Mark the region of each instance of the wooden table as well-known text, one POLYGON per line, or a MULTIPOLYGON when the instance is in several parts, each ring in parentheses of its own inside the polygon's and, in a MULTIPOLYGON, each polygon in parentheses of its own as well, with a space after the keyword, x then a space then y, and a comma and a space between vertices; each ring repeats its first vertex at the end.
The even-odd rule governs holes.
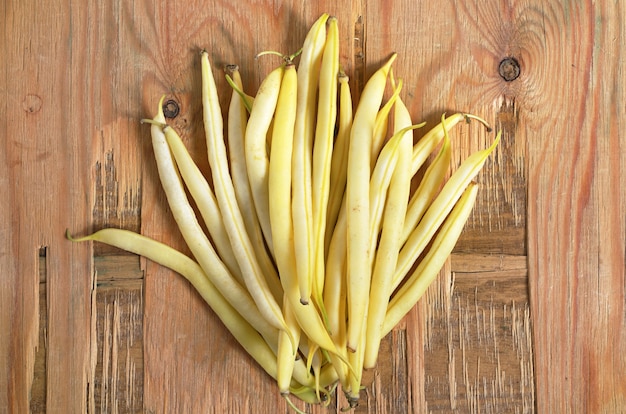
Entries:
MULTIPOLYGON (((0 230, 0 412, 24 412, 271 413, 288 411, 270 378, 241 350, 184 279, 150 262, 101 245, 72 244, 63 237, 66 227, 79 234, 107 226, 131 229, 184 249, 164 201, 151 152, 148 128, 138 121, 153 114, 162 93, 179 105, 180 112, 173 121, 205 172, 207 167, 201 124, 199 50, 206 47, 216 65, 235 63, 241 66, 246 90, 254 91, 276 60, 253 59, 262 50, 297 51, 310 24, 325 10, 340 19, 341 61, 355 92, 393 50, 399 54, 393 73, 405 81, 403 95, 416 121, 437 122, 442 112, 468 111, 484 117, 503 132, 503 142, 478 179, 482 186, 477 206, 451 259, 417 308, 384 341, 380 364, 357 412, 378 413, 532 413, 618 413, 626 411, 626 310, 625 297, 626 171, 625 107, 626 5, 616 1, 418 1, 414 0, 287 2, 166 1, 88 2, 9 0, 0 3, 4 23, 0 32, 1 73, 0 230)), ((454 129, 455 163, 493 138, 474 125, 454 129)), ((341 398, 328 409, 314 408, 311 413, 334 412, 345 403, 341 398)), ((229 86, 219 78, 224 106, 229 86)))

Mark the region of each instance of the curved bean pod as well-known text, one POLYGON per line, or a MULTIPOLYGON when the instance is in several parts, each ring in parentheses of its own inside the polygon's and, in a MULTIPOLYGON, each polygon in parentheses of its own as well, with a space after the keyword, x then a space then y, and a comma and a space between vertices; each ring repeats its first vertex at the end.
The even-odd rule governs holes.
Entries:
POLYGON ((474 153, 467 158, 452 175, 439 194, 428 208, 422 219, 413 231, 400 252, 397 267, 393 277, 393 290, 399 285, 414 263, 452 209, 467 186, 480 171, 488 157, 496 147, 500 139, 500 132, 489 148, 474 153))
MULTIPOLYGON (((411 185, 410 166, 413 142, 413 135, 411 131, 407 131, 400 136, 397 153, 397 161, 391 177, 381 228, 380 239, 376 253, 372 276, 372 281, 367 318, 365 355, 363 364, 366 369, 375 367, 378 355, 383 325, 389 299, 392 293, 389 275, 392 275, 397 263, 398 253, 402 245, 400 238, 407 209, 411 185)), ((399 96, 395 102, 394 115, 394 131, 401 131, 412 124, 410 113, 399 96)))
POLYGON ((383 325, 382 336, 386 336, 414 306, 437 276, 453 249, 473 208, 478 188, 477 184, 471 183, 464 192, 441 227, 430 248, 415 270, 400 289, 390 301, 383 325))
POLYGON ((202 94, 204 126, 207 139, 208 158, 211 169, 216 196, 235 256, 237 260, 247 287, 261 313, 271 325, 278 329, 287 330, 281 309, 268 286, 257 259, 245 228, 239 207, 236 202, 236 198, 228 167, 225 144, 223 137, 223 124, 216 87, 207 53, 202 52, 202 94))
POLYGON ((269 73, 261 84, 255 98, 245 132, 245 137, 244 141, 246 165, 255 211, 269 249, 273 252, 273 242, 271 228, 269 220, 269 198, 267 190, 268 186, 269 162, 267 151, 269 129, 275 112, 280 88, 285 67, 281 66, 269 73))
POLYGON ((363 326, 362 322, 367 308, 371 277, 370 224, 369 226, 370 214, 369 197, 371 144, 375 125, 375 118, 382 100, 388 73, 396 55, 394 54, 385 65, 375 72, 365 85, 359 104, 355 113, 351 132, 349 150, 346 195, 347 227, 348 236, 347 245, 347 287, 348 311, 347 348, 354 352, 359 343, 363 326))
POLYGON ((313 254, 314 250, 313 237, 311 180, 312 160, 312 144, 315 126, 316 98, 320 66, 326 38, 326 23, 329 18, 328 14, 323 14, 312 26, 305 39, 298 69, 298 95, 296 110, 296 121, 294 129, 294 142, 292 162, 292 215, 294 226, 294 241, 298 283, 301 303, 308 304, 311 296, 313 279, 312 274, 314 267, 313 254))
POLYGON ((312 173, 312 233, 314 248, 313 252, 312 287, 315 301, 320 310, 325 313, 322 297, 325 271, 325 239, 328 201, 329 197, 334 133, 337 114, 337 77, 339 69, 339 37, 337 19, 331 16, 328 20, 327 36, 322 59, 319 82, 319 92, 317 116, 317 122, 315 130, 315 140, 313 146, 312 173))

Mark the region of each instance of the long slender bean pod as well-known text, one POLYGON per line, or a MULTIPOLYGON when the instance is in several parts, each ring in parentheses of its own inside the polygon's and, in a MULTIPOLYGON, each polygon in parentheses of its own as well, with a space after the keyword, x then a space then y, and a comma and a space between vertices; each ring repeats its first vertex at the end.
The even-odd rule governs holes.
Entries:
POLYGON ((295 120, 295 104, 297 97, 297 74, 293 64, 286 65, 286 67, 279 93, 273 130, 273 135, 270 148, 268 189, 269 201, 269 214, 271 231, 273 235, 275 258, 281 279, 290 278, 297 280, 294 270, 295 266, 295 260, 293 223, 291 215, 291 188, 292 184, 291 169, 291 163, 293 148, 293 135, 295 120))
POLYGON ((451 150, 450 140, 446 132, 440 151, 434 161, 427 168, 417 188, 411 197, 407 210, 401 240, 404 243, 421 218, 444 181, 448 170, 450 166, 451 150))
POLYGON ((382 332, 383 337, 389 333, 414 306, 437 276, 443 265, 452 251, 474 206, 478 188, 476 184, 470 183, 448 216, 435 237, 430 248, 406 282, 394 296, 391 300, 386 314, 382 332))
POLYGON ((335 125, 337 114, 337 79, 339 68, 339 37, 337 19, 331 16, 328 20, 327 36, 322 59, 319 82, 319 93, 315 139, 313 146, 312 175, 312 206, 313 222, 312 235, 314 239, 313 285, 312 289, 318 306, 324 313, 322 296, 325 270, 325 240, 328 200, 330 188, 331 163, 335 125))
POLYGON ((273 244, 271 228, 269 220, 269 204, 268 187, 269 161, 267 153, 267 145, 269 128, 275 111, 284 70, 283 65, 270 72, 261 84, 255 98, 245 132, 244 146, 247 172, 256 212, 264 236, 270 251, 273 251, 273 244))
POLYGON ((312 274, 314 267, 314 240, 313 236, 311 180, 312 160, 312 143, 314 135, 316 108, 316 97, 320 66, 326 38, 326 23, 329 18, 328 14, 323 14, 312 26, 305 39, 302 50, 298 72, 298 97, 296 109, 296 122, 294 130, 294 144, 292 162, 292 212, 294 227, 294 240, 298 282, 300 293, 300 299, 303 304, 308 304, 311 296, 313 279, 312 274))
POLYGON ((247 171, 245 155, 245 132, 247 128, 248 117, 246 108, 242 96, 243 91, 237 93, 237 89, 241 90, 243 87, 240 73, 236 65, 229 65, 226 69, 230 72, 233 85, 233 90, 231 96, 228 113, 228 145, 231 176, 237 201, 241 211, 248 234, 252 235, 256 231, 261 229, 255 211, 254 203, 247 171))
POLYGON ((239 282, 243 284, 243 281, 239 267, 230 244, 213 191, 206 180, 204 176, 191 157, 178 134, 173 128, 168 126, 162 130, 176 162, 176 165, 191 195, 192 196, 205 223, 214 245, 220 257, 232 275, 236 277, 239 282))
POLYGON ((487 149, 476 152, 463 161, 444 186, 440 193, 431 204, 418 225, 413 231, 400 252, 398 263, 393 279, 393 285, 394 289, 398 286, 431 239, 459 198, 467 186, 480 171, 482 167, 499 142, 501 134, 498 134, 492 145, 487 149))
MULTIPOLYGON (((352 98, 350 90, 349 79, 345 73, 340 72, 338 76, 339 84, 339 114, 338 119, 337 134, 333 148, 333 153, 331 163, 330 190, 328 204, 326 229, 334 229, 344 197, 347 172, 347 166, 350 132, 352 124, 352 98)), ((328 255, 333 231, 326 231, 325 238, 325 249, 328 255)))
POLYGON ((281 310, 271 292, 263 275, 244 225, 240 210, 236 202, 236 198, 228 167, 225 145, 223 137, 223 124, 217 92, 207 53, 202 52, 202 95, 205 131, 207 138, 207 145, 209 162, 211 169, 216 196, 233 249, 247 287, 260 311, 271 325, 279 329, 287 329, 281 310))
MULTIPOLYGON (((270 253, 266 247, 264 238, 256 212, 249 182, 245 157, 245 150, 244 139, 247 126, 248 113, 244 104, 242 80, 237 65, 229 65, 226 69, 232 76, 233 90, 229 106, 228 117, 228 151, 231 175, 236 199, 240 209, 245 227, 250 238, 257 258, 274 297, 277 301, 282 300, 282 288, 270 253)), ((248 98, 249 102, 254 101, 248 98)))
POLYGON ((354 352, 359 343, 363 325, 362 321, 366 312, 371 278, 370 258, 372 253, 370 249, 369 237, 370 225, 369 192, 371 143, 374 129, 375 117, 381 103, 386 83, 387 75, 396 55, 394 54, 383 67, 376 71, 365 85, 359 104, 355 113, 351 132, 346 190, 347 222, 348 239, 347 244, 347 283, 348 313, 347 348, 354 352))
MULTIPOLYGON (((402 135, 398 145, 397 160, 390 182, 382 223, 380 239, 376 253, 372 277, 372 281, 367 319, 365 356, 363 365, 366 369, 375 367, 378 355, 382 329, 389 299, 392 292, 390 288, 390 277, 395 269, 397 263, 398 253, 402 244, 399 238, 403 227, 409 198, 411 183, 410 167, 413 142, 413 135, 411 131, 407 131, 402 135)), ((408 127, 412 124, 410 113, 399 96, 395 102, 394 113, 394 130, 398 132, 408 127)))

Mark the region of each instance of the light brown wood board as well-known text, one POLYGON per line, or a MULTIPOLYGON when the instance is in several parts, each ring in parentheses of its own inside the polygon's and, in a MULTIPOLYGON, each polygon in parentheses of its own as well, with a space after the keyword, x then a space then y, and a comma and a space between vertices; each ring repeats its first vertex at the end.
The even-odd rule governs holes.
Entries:
MULTIPOLYGON (((625 295, 626 183, 625 94, 626 6, 615 1, 416 1, 226 2, 222 1, 152 2, 42 2, 6 0, 0 6, 4 21, 0 36, 2 114, 0 118, 0 236, 0 412, 204 412, 263 413, 289 412, 271 379, 241 349, 184 279, 150 262, 101 245, 72 244, 63 237, 66 228, 79 235, 103 227, 130 228, 185 250, 159 185, 147 127, 138 121, 152 114, 162 93, 179 105, 180 112, 173 122, 203 170, 208 171, 201 128, 199 50, 207 49, 216 66, 236 62, 242 70, 245 90, 254 91, 276 60, 253 57, 262 50, 296 51, 310 25, 324 11, 338 17, 341 30, 341 62, 356 94, 384 58, 397 51, 394 75, 404 81, 403 97, 416 121, 437 122, 442 112, 469 111, 485 118, 503 132, 503 140, 479 177, 481 189, 477 205, 451 259, 419 305, 384 341, 379 364, 356 412, 621 413, 626 405, 626 316, 625 295), (499 64, 508 57, 519 62, 520 76, 507 82, 499 64)), ((493 137, 474 124, 454 129, 455 162, 487 144, 493 137)), ((218 78, 223 107, 228 101, 228 85, 218 78)), ((331 404, 331 413, 346 405, 342 396, 331 404)))

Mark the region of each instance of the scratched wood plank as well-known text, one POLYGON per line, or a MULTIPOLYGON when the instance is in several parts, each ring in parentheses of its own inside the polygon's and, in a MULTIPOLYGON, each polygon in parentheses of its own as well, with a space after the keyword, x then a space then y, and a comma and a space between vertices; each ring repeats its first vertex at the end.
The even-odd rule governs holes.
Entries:
MULTIPOLYGON (((147 27, 142 33, 145 43, 161 43, 160 55, 151 56, 154 66, 161 69, 146 77, 154 80, 145 86, 146 113, 152 114, 159 95, 163 93, 179 104, 182 112, 172 121, 195 158, 208 175, 201 118, 199 48, 206 48, 214 66, 222 107, 227 108, 230 90, 219 71, 227 62, 240 65, 245 90, 255 92, 263 78, 279 61, 276 57, 268 56, 255 61, 254 54, 264 50, 291 52, 299 49, 310 24, 325 10, 335 14, 341 21, 350 19, 350 9, 346 2, 335 4, 324 2, 312 6, 297 2, 272 3, 264 2, 234 8, 224 1, 193 5, 186 2, 184 8, 168 1, 151 13, 137 13, 135 25, 147 27)), ((287 412, 288 408, 276 391, 275 383, 248 357, 189 285, 178 276, 146 262, 145 329, 145 377, 144 404, 147 412, 287 412)), ((153 164, 149 164, 143 189, 142 232, 185 250, 164 201, 153 164)), ((351 65, 349 33, 345 24, 341 37, 347 64, 351 65)))
POLYGON ((521 264, 518 256, 502 256, 485 264, 481 263, 478 256, 454 254, 447 270, 429 290, 425 298, 426 316, 426 338, 424 344, 426 401, 430 412, 507 413, 531 413, 535 410, 533 363, 532 329, 527 289, 527 272, 525 260, 521 264))
POLYGON ((93 304, 91 326, 92 341, 98 345, 91 353, 91 378, 89 382, 88 403, 90 412, 125 412, 132 413, 141 412, 143 407, 143 277, 137 255, 118 255, 96 256, 94 266, 96 275, 94 291, 92 295, 93 304))
MULTIPOLYGON (((404 81, 403 96, 416 122, 427 121, 429 126, 438 123, 443 113, 468 112, 483 117, 497 130, 503 131, 503 140, 477 179, 482 188, 473 214, 456 249, 481 253, 525 254, 525 196, 524 143, 515 137, 514 107, 508 96, 509 84, 499 75, 498 63, 512 52, 507 35, 512 29, 501 23, 499 16, 514 6, 496 2, 462 2, 447 1, 435 3, 397 0, 393 1, 368 3, 365 50, 367 74, 371 73, 382 59, 394 52, 399 54, 394 66, 394 75, 404 81)), ((488 133, 478 122, 456 127, 451 137, 454 150, 452 165, 456 166, 471 153, 487 146, 495 137, 494 133, 488 133)), ((426 131, 417 131, 417 139, 426 131)))
MULTIPOLYGON (((389 1, 384 3, 368 3, 365 51, 367 71, 371 72, 378 62, 393 51, 399 54, 393 73, 404 81, 403 96, 417 122, 425 120, 431 125, 439 122, 442 113, 469 112, 481 116, 504 135, 501 143, 476 179, 481 187, 475 208, 455 249, 456 253, 418 307, 412 320, 420 323, 416 326, 407 326, 407 331, 422 331, 415 339, 414 349, 423 354, 423 376, 413 412, 534 412, 534 380, 526 269, 526 195, 525 144, 516 137, 517 124, 514 101, 509 98, 510 85, 499 73, 499 62, 511 53, 506 35, 511 28, 501 24, 499 16, 507 6, 501 2, 423 2, 389 1), (503 284, 509 286, 504 295, 493 295, 503 284), (523 329, 523 338, 513 337, 511 331, 523 329)), ((471 153, 488 146, 495 137, 478 123, 457 126, 451 135, 454 154, 451 163, 453 168, 471 153)))

